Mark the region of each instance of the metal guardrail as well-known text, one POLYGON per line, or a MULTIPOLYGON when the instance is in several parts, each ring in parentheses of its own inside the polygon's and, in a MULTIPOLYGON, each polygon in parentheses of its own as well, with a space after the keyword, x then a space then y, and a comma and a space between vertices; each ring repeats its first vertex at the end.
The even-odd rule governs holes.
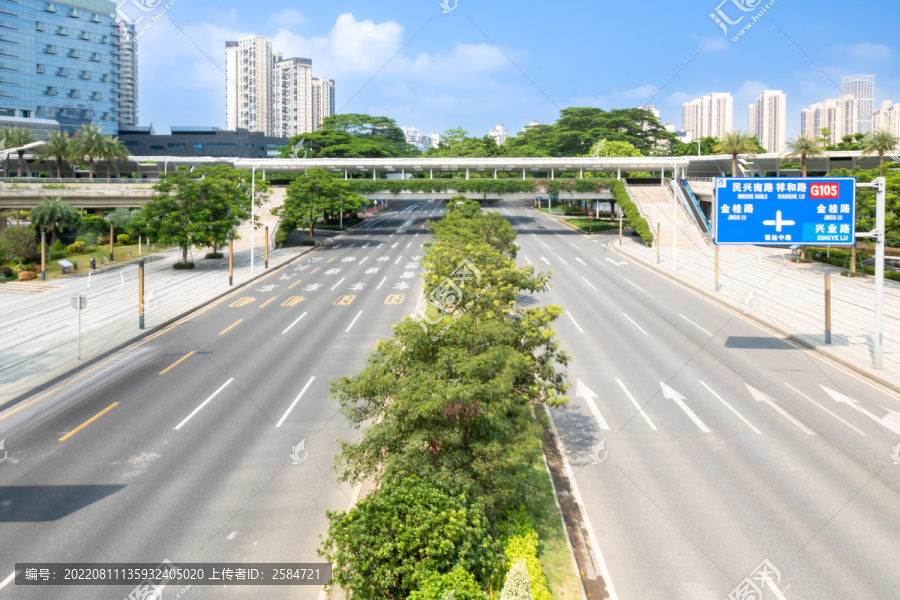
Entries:
POLYGON ((704 234, 708 235, 713 231, 710 223, 703 211, 697 199, 690 188, 686 180, 678 180, 677 185, 677 189, 682 195, 683 202, 685 202, 693 214, 696 221, 705 228, 704 234), (686 202, 686 198, 690 198, 690 202, 686 202))

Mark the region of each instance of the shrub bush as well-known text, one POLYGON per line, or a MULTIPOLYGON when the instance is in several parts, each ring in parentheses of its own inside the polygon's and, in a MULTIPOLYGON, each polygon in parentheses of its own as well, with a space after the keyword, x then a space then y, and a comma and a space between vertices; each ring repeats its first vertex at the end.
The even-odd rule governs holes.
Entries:
POLYGON ((99 237, 98 242, 98 246, 108 246, 110 241, 110 239, 108 235, 107 236, 103 236, 99 237))
POLYGON ((128 244, 131 240, 130 236, 127 234, 121 234, 115 237, 118 244, 128 244))
POLYGON ((61 250, 57 251, 52 251, 48 253, 47 261, 53 261, 63 259, 67 256, 66 250, 61 250))
POLYGON ((83 236, 78 236, 74 241, 74 243, 79 243, 86 244, 86 238, 83 236))
POLYGON ((13 271, 11 267, 7 266, 0 266, 0 274, 1 274, 7 277, 7 278, 12 276, 13 275, 13 271))
POLYGON ((531 594, 529 576, 524 560, 520 560, 515 561, 507 574, 503 588, 500 596, 500 600, 531 600, 535 597, 531 594))
POLYGON ((26 254, 23 258, 23 263, 32 263, 32 264, 41 262, 41 252, 33 252, 26 254))
MULTIPOLYGON (((515 565, 521 562, 526 566, 531 595, 534 600, 553 600, 549 592, 545 576, 542 572, 540 561, 537 557, 538 543, 538 534, 526 522, 521 522, 504 543, 504 554, 509 564, 515 565)), ((506 580, 509 581, 509 573, 506 580)))
POLYGON ((32 271, 23 271, 18 274, 18 279, 21 281, 28 281, 34 279, 37 275, 32 271))
POLYGON ((78 220, 76 227, 77 232, 81 235, 87 236, 90 232, 99 236, 109 231, 109 222, 101 217, 96 215, 86 215, 78 220))
POLYGON ((55 243, 53 245, 50 250, 56 252, 65 250, 65 246, 61 239, 57 239, 55 243))
POLYGON ((98 244, 99 236, 95 233, 88 233, 83 236, 84 241, 86 247, 96 247, 98 244))
POLYGON ((302 247, 303 246, 315 246, 315 242, 313 241, 305 240, 301 242, 302 247))
POLYGON ((224 257, 224 254, 221 252, 210 252, 206 253, 205 258, 212 259, 219 259, 224 257))
POLYGON ((66 247, 66 254, 69 255, 75 254, 83 252, 84 248, 84 242, 76 242, 66 247))
POLYGON ((189 261, 185 263, 179 262, 174 263, 173 268, 177 270, 181 270, 192 269, 196 266, 194 263, 189 261))
POLYGON ((421 577, 424 582, 424 586, 410 594, 407 600, 446 600, 451 592, 453 600, 484 600, 484 596, 473 575, 464 569, 458 567, 447 573, 443 574, 437 573, 430 573, 421 577))

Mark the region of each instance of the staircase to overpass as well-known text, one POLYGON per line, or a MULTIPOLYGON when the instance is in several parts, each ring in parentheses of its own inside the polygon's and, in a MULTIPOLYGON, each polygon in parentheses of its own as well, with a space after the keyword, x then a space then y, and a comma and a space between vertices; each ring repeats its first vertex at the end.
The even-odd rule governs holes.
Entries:
POLYGON ((655 238, 657 223, 661 224, 661 249, 672 249, 677 244, 677 249, 701 249, 707 247, 707 243, 694 214, 689 214, 681 200, 673 201, 673 193, 670 179, 664 187, 656 183, 652 185, 629 185, 628 190, 632 200, 637 205, 653 231, 655 238))

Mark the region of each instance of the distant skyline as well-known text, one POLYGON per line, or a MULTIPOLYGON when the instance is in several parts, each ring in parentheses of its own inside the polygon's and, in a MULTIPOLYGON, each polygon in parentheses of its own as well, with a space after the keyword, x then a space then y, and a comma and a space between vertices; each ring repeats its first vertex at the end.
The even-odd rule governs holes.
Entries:
POLYGON ((517 2, 482 3, 460 0, 454 11, 444 14, 438 2, 400 2, 389 5, 351 1, 337 7, 323 3, 296 8, 284 2, 258 2, 252 6, 232 0, 179 0, 139 40, 139 123, 165 133, 171 125, 225 125, 224 42, 252 34, 264 35, 288 57, 308 58, 336 81, 335 111, 384 115, 405 126, 440 132, 459 126, 480 137, 502 122, 513 135, 532 120, 551 124, 567 106, 593 106, 610 109, 652 104, 660 109, 660 121, 681 124, 681 103, 716 92, 730 92, 734 98, 734 128, 748 131, 747 108, 764 89, 782 89, 787 97, 787 137, 800 135, 801 109, 827 98, 840 97, 841 78, 856 74, 874 74, 876 81, 874 104, 879 107, 886 96, 900 102, 900 58, 886 1, 860 0, 851 6, 836 0, 820 0, 812 12, 805 3, 777 1, 754 23, 755 10, 740 12, 735 3, 698 0, 677 3, 649 0, 640 3, 586 4, 564 0, 545 10, 517 2), (753 23, 738 37, 740 26, 753 23))

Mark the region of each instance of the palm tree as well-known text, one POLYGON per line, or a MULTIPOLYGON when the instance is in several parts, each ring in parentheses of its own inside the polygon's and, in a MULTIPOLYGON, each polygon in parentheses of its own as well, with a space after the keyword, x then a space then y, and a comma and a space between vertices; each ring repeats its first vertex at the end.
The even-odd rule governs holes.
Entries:
MULTIPOLYGON (((104 136, 101 145, 101 150, 100 157, 107 161, 106 167, 108 180, 110 177, 110 166, 115 164, 115 160, 124 160, 129 158, 130 154, 128 150, 125 146, 118 138, 110 136, 104 136)), ((118 169, 116 166, 116 172, 118 177, 118 169)))
POLYGON ((67 132, 59 131, 53 131, 50 135, 43 146, 35 153, 42 160, 55 160, 57 167, 57 177, 61 179, 61 171, 63 159, 71 163, 75 148, 75 144, 73 139, 69 137, 67 132))
POLYGON ((78 213, 71 205, 63 201, 59 197, 43 198, 39 204, 31 211, 31 223, 34 228, 40 231, 51 231, 51 244, 56 243, 57 231, 69 228, 74 228, 78 220, 78 213))
POLYGON ((17 177, 22 177, 22 170, 24 162, 24 157, 26 150, 20 147, 37 141, 37 138, 31 130, 25 127, 14 127, 5 132, 5 146, 8 148, 20 148, 17 152, 18 156, 18 170, 17 177))
POLYGON ((80 157, 87 157, 89 164, 89 177, 92 181, 94 177, 94 162, 97 157, 101 156, 103 141, 104 137, 101 132, 101 128, 97 128, 93 123, 87 123, 82 125, 82 130, 78 132, 75 136, 77 152, 75 153, 80 157))
POLYGON ((808 136, 801 136, 787 140, 786 147, 788 151, 785 157, 792 160, 799 157, 801 161, 802 171, 802 176, 807 178, 807 158, 821 156, 824 152, 817 140, 808 136))
MULTIPOLYGON (((6 138, 9 132, 10 127, 3 127, 0 130, 0 152, 6 147, 6 138)), ((4 153, 4 168, 3 177, 7 177, 8 165, 8 153, 4 153)))
POLYGON ((752 154, 756 152, 758 148, 753 137, 740 131, 728 131, 716 144, 714 151, 719 154, 731 154, 732 158, 732 177, 737 177, 737 156, 740 154, 752 154))
POLYGON ((894 149, 898 142, 898 138, 893 135, 888 131, 883 129, 875 132, 870 136, 865 138, 861 144, 861 148, 864 155, 872 154, 877 152, 879 156, 880 167, 884 167, 885 159, 884 161, 885 153, 894 149))

